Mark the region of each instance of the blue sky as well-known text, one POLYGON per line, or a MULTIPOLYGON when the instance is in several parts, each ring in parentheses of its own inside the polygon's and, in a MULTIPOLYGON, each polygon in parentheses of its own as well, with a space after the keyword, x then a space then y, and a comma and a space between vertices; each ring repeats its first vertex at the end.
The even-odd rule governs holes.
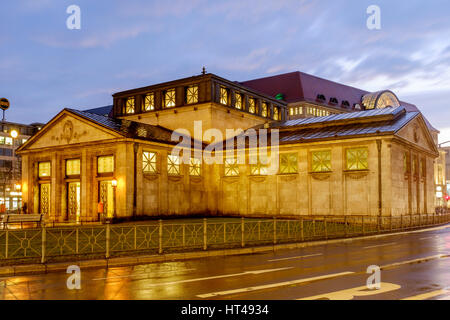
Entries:
POLYGON ((442 131, 442 139, 450 140, 450 25, 449 20, 450 4, 448 0, 411 1, 349 0, 285 0, 278 1, 248 0, 229 1, 185 0, 146 1, 142 0, 115 1, 93 0, 4 0, 0 5, 2 16, 0 23, 0 96, 9 98, 12 105, 6 120, 22 122, 46 122, 64 107, 87 108, 112 104, 111 94, 118 91, 198 74, 204 65, 211 72, 232 80, 245 80, 298 70, 371 91, 391 89, 403 100, 416 104, 435 127, 442 131), (66 26, 67 7, 74 4, 81 8, 81 30, 68 30, 66 26), (366 10, 369 5, 378 5, 381 9, 381 30, 369 30, 366 26, 367 15, 366 10))

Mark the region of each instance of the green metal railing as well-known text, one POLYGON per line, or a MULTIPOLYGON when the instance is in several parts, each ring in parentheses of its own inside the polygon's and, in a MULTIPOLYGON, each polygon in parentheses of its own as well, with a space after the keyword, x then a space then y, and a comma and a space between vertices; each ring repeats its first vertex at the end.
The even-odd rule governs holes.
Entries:
POLYGON ((197 222, 179 223, 159 221, 155 223, 116 225, 109 224, 92 226, 48 227, 18 230, 0 230, 0 264, 11 264, 27 260, 44 263, 51 261, 63 261, 104 257, 111 257, 142 254, 162 254, 166 252, 189 251, 277 244, 282 243, 291 243, 352 237, 408 230, 450 223, 450 213, 427 215, 413 215, 394 217, 359 216, 301 217, 295 220, 267 219, 238 219, 220 222, 215 219, 204 219, 197 222))

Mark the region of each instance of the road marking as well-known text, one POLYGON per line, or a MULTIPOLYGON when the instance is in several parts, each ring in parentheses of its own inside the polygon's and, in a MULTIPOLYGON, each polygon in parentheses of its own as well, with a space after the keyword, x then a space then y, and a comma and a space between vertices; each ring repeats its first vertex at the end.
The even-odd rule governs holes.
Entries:
POLYGON ((355 272, 341 272, 343 273, 338 273, 308 278, 296 280, 282 282, 265 285, 250 287, 236 289, 232 290, 216 292, 204 294, 197 295, 197 297, 206 299, 219 296, 231 295, 232 294, 244 293, 262 290, 293 285, 296 285, 306 283, 335 278, 352 274, 355 272))
POLYGON ((369 249, 381 247, 393 245, 395 245, 398 243, 394 242, 392 243, 390 243, 377 245, 365 247, 362 249, 369 249))
POLYGON ((190 271, 194 271, 197 269, 183 269, 185 270, 177 271, 177 270, 162 272, 156 272, 154 273, 150 272, 147 274, 131 274, 127 275, 115 276, 99 278, 92 279, 93 281, 106 280, 120 279, 125 278, 142 276, 146 276, 150 275, 153 276, 157 276, 169 274, 173 274, 174 272, 178 273, 190 271))
POLYGON ((256 275, 273 272, 289 270, 289 269, 293 269, 293 267, 285 267, 287 268, 269 269, 252 271, 248 271, 240 273, 223 275, 200 278, 197 278, 184 280, 169 282, 150 284, 149 286, 153 287, 160 286, 164 286, 178 284, 194 282, 217 279, 235 277, 249 275, 256 275))
POLYGON ((327 293, 309 297, 298 299, 296 300, 317 300, 321 299, 336 300, 351 300, 355 297, 369 296, 381 294, 397 290, 401 288, 401 286, 396 284, 388 283, 381 283, 381 288, 378 290, 371 290, 364 286, 343 290, 332 292, 327 293))
POLYGON ((418 239, 420 240, 426 240, 436 238, 434 237, 427 237, 423 238, 418 239))
POLYGON ((436 255, 422 258, 400 262, 390 264, 379 267, 383 270, 386 269, 403 265, 408 264, 412 264, 416 263, 425 262, 438 259, 450 257, 448 255, 440 254, 438 255, 436 255))
POLYGON ((428 299, 445 294, 449 293, 450 291, 443 289, 435 291, 434 291, 406 298, 400 300, 423 300, 428 299))
POLYGON ((307 255, 303 256, 299 256, 284 258, 268 260, 268 262, 272 262, 283 261, 289 260, 300 259, 312 257, 321 256, 323 255, 323 253, 319 253, 317 254, 307 255))

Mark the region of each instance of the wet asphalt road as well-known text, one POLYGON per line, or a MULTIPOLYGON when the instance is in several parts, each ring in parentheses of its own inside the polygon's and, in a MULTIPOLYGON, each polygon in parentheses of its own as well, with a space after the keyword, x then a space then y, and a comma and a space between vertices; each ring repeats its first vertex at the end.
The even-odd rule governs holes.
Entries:
POLYGON ((81 270, 81 290, 69 290, 66 285, 68 273, 54 273, 41 275, 6 277, 0 279, 0 299, 168 299, 172 300, 187 299, 278 300, 313 299, 387 299, 391 300, 408 299, 424 300, 429 299, 450 300, 450 225, 436 230, 395 235, 378 239, 359 240, 300 249, 253 255, 208 258, 197 260, 153 264, 105 269, 93 269, 81 270), (370 275, 365 272, 370 265, 381 266, 381 290, 369 290, 365 287, 367 279, 370 275))

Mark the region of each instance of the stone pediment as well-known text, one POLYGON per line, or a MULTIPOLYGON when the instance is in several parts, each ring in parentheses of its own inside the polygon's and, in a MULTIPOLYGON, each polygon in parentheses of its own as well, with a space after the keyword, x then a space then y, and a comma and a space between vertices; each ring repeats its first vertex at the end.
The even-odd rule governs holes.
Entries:
POLYGON ((21 147, 19 151, 53 147, 76 144, 93 142, 105 140, 110 140, 122 136, 117 132, 103 127, 92 121, 90 121, 70 112, 71 111, 64 110, 52 120, 37 134, 28 141, 25 145, 21 147))
POLYGON ((407 141, 424 149, 430 152, 437 153, 437 149, 434 143, 431 135, 428 128, 425 123, 421 116, 418 116, 397 132, 396 136, 400 137, 407 141))

